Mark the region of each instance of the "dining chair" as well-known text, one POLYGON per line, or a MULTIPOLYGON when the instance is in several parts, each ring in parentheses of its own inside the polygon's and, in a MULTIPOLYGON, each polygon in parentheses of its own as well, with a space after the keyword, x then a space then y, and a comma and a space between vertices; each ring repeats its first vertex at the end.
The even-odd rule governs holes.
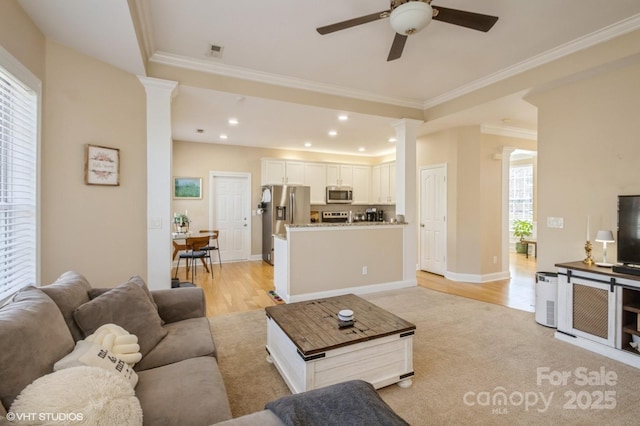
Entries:
MULTIPOLYGON (((188 250, 186 243, 186 241, 182 244, 179 243, 175 240, 172 241, 173 247, 173 251, 172 260, 175 260, 179 252, 188 250)), ((209 268, 206 263, 204 258, 201 259, 203 265, 207 272, 208 273, 209 272, 209 268)), ((187 265, 187 276, 189 268, 187 265)), ((186 240, 186 237, 185 239, 182 240, 186 240)))
MULTIPOLYGON (((219 230, 200 230, 199 232, 204 234, 205 233, 209 235, 210 241, 207 247, 201 249, 209 252, 213 251, 217 251, 219 260, 220 267, 222 266, 221 262, 221 258, 219 244, 219 230)), ((209 260, 211 261, 211 257, 209 260)))
MULTIPOLYGON (((178 254, 178 261, 174 278, 177 278, 181 259, 185 259, 186 265, 186 271, 185 278, 188 279, 189 275, 189 270, 191 267, 191 282, 194 282, 196 266, 196 260, 199 259, 203 262, 205 269, 209 272, 205 261, 208 257, 210 266, 211 264, 210 252, 203 249, 209 245, 209 236, 200 236, 196 237, 187 237, 185 244, 187 251, 178 254)), ((213 278, 213 268, 211 267, 211 273, 213 278)))

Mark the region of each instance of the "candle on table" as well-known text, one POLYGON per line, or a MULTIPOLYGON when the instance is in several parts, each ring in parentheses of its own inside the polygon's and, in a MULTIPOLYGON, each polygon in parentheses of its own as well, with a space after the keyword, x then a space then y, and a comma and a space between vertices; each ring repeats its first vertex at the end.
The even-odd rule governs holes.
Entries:
POLYGON ((587 219, 586 237, 586 241, 589 241, 590 239, 590 216, 588 216, 587 219))

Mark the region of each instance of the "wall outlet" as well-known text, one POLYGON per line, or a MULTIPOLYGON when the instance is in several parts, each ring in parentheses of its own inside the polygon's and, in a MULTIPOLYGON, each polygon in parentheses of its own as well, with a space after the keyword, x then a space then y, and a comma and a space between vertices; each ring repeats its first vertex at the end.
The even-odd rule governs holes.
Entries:
POLYGON ((368 268, 367 266, 363 266, 362 269, 362 275, 367 275, 368 273, 368 268))
POLYGON ((493 256, 493 264, 497 264, 497 256, 493 256))

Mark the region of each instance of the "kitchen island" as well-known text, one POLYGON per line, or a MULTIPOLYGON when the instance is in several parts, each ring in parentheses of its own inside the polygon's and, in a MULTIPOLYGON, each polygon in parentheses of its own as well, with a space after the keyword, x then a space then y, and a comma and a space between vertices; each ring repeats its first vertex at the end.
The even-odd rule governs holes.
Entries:
POLYGON ((354 223, 321 223, 298 225, 286 225, 286 235, 274 235, 274 279, 275 289, 279 296, 288 303, 352 293, 361 294, 371 292, 415 286, 415 277, 405 277, 403 267, 406 224, 379 222, 358 222, 354 223))

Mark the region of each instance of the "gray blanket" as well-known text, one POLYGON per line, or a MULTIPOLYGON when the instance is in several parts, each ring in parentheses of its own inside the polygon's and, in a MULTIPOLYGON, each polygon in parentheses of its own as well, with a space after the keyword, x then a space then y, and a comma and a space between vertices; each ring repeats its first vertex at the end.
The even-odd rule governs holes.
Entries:
POLYGON ((284 424, 291 426, 332 426, 359 425, 368 426, 375 425, 396 426, 409 424, 399 416, 384 402, 370 383, 360 380, 353 380, 294 395, 286 396, 267 403, 265 407, 277 415, 284 424))

